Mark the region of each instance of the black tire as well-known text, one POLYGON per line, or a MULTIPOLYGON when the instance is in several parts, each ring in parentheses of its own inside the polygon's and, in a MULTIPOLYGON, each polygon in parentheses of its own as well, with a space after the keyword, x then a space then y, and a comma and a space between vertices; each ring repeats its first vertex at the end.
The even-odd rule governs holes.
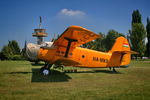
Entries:
POLYGON ((41 74, 45 68, 46 67, 41 67, 40 72, 41 74))

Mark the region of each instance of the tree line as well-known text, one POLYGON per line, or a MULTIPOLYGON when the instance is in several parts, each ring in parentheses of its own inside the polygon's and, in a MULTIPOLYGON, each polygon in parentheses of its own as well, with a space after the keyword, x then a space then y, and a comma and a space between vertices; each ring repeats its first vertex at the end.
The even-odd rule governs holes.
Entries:
POLYGON ((99 39, 97 39, 95 40, 83 45, 83 47, 84 47, 100 51, 105 51, 105 52, 109 51, 112 47, 114 43, 116 38, 120 36, 126 37, 128 40, 132 50, 135 51, 136 51, 140 54, 134 56, 144 57, 142 56, 145 56, 150 57, 150 21, 148 17, 147 20, 147 24, 145 28, 142 22, 142 16, 139 11, 140 10, 134 10, 132 14, 131 28, 126 36, 124 34, 120 33, 115 30, 109 30, 107 34, 106 35, 102 33, 98 33, 103 37, 99 39), (147 38, 147 42, 146 44, 146 40, 147 38))
MULTIPOLYGON (((145 56, 150 57, 150 21, 148 17, 147 20, 147 24, 145 28, 142 22, 142 16, 139 11, 140 10, 134 10, 132 14, 131 28, 126 36, 124 34, 120 33, 113 29, 108 31, 107 35, 101 32, 99 33, 102 37, 90 42, 83 45, 84 48, 87 48, 99 51, 107 52, 108 51, 111 49, 114 43, 116 38, 120 36, 126 37, 128 40, 130 44, 131 48, 133 51, 137 51, 139 54, 138 56, 142 57, 145 56), (147 39, 147 45, 146 42, 146 37, 147 39)), ((12 41, 8 41, 8 44, 4 46, 0 52, 0 59, 3 60, 16 60, 23 59, 22 55, 21 50, 17 42, 18 41, 13 40, 12 41)))
POLYGON ((83 45, 83 47, 95 50, 100 51, 106 52, 110 50, 112 47, 114 43, 116 38, 121 36, 125 37, 125 35, 116 31, 117 30, 109 30, 107 34, 106 35, 100 32, 99 35, 102 37, 90 42, 83 45))

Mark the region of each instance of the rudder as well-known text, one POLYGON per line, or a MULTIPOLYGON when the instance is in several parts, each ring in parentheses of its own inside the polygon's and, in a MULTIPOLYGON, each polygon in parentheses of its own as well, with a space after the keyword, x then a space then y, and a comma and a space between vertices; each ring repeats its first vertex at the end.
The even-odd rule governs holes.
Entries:
POLYGON ((129 43, 126 38, 121 36, 122 37, 118 37, 115 42, 112 48, 109 52, 112 53, 112 59, 115 59, 114 64, 118 64, 116 65, 121 66, 128 65, 130 63, 131 55, 131 51, 129 43))

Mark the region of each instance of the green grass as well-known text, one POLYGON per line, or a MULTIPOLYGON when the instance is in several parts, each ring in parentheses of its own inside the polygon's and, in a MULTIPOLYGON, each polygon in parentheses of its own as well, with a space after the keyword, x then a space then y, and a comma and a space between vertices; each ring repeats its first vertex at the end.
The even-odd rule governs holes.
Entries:
POLYGON ((42 65, 31 65, 31 63, 27 61, 0 61, 0 100, 150 100, 150 61, 132 61, 130 67, 117 69, 118 73, 114 73, 108 69, 77 69, 80 71, 77 73, 62 73, 58 71, 52 71, 51 75, 47 76, 43 76, 39 74, 39 70, 42 65))

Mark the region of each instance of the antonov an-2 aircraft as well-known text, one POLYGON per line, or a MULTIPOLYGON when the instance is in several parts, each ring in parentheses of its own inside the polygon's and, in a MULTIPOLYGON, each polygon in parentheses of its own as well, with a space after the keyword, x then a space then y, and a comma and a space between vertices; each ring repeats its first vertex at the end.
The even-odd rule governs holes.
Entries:
POLYGON ((85 48, 79 47, 82 45, 96 39, 101 37, 101 36, 89 30, 79 26, 70 26, 64 31, 58 39, 53 42, 43 43, 45 44, 40 45, 29 43, 26 46, 25 51, 26 55, 29 60, 36 61, 40 60, 46 62, 44 67, 41 68, 41 70, 42 74, 47 75, 48 75, 51 67, 54 64, 58 66, 63 66, 61 65, 68 66, 78 67, 95 68, 113 68, 114 72, 116 67, 126 67, 129 65, 131 57, 131 52, 129 44, 126 38, 122 37, 118 37, 115 42, 112 48, 109 52, 103 52, 92 50, 85 48))

